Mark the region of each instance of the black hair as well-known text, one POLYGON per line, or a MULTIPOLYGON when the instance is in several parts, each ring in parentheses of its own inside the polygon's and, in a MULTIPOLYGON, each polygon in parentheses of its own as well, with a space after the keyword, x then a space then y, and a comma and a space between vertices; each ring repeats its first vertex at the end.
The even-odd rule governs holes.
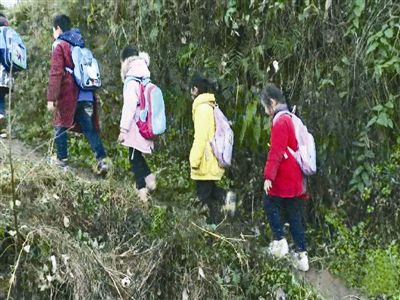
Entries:
POLYGON ((63 32, 69 31, 71 28, 71 22, 70 18, 66 15, 65 14, 61 14, 54 17, 53 22, 53 26, 56 30, 57 26, 59 26, 63 32))
POLYGON ((279 104, 287 104, 286 98, 285 97, 281 89, 278 88, 275 84, 271 83, 269 83, 264 89, 262 93, 261 98, 262 103, 268 107, 270 107, 272 103, 272 99, 276 100, 279 104))
POLYGON ((215 84, 213 83, 208 79, 200 75, 196 75, 191 79, 190 88, 196 87, 198 89, 198 93, 199 95, 205 93, 207 93, 215 89, 215 84))
POLYGON ((0 18, 4 18, 3 21, 0 22, 0 26, 7 26, 8 24, 6 15, 2 13, 0 13, 0 18))
POLYGON ((122 62, 123 61, 132 56, 137 56, 139 55, 139 51, 137 47, 133 45, 127 45, 127 46, 123 48, 120 54, 120 58, 122 62))
POLYGON ((288 110, 297 115, 298 115, 297 111, 296 110, 296 105, 293 107, 292 108, 291 102, 291 98, 286 95, 290 95, 289 94, 286 89, 282 86, 281 89, 282 89, 282 93, 286 100, 286 104, 288 108, 288 110))
POLYGON ((269 82, 263 90, 261 96, 261 102, 269 108, 272 104, 272 99, 276 100, 278 104, 286 104, 289 111, 290 111, 298 115, 298 113, 293 110, 288 98, 284 95, 286 94, 283 88, 282 89, 278 88, 275 84, 269 82))

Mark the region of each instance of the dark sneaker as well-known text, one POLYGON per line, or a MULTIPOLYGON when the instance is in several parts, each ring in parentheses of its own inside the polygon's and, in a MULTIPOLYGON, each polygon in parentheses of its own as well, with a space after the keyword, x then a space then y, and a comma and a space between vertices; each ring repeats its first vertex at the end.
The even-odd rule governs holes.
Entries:
POLYGON ((102 159, 98 161, 97 167, 97 171, 99 175, 104 176, 108 173, 109 169, 109 167, 106 162, 105 159, 102 159))

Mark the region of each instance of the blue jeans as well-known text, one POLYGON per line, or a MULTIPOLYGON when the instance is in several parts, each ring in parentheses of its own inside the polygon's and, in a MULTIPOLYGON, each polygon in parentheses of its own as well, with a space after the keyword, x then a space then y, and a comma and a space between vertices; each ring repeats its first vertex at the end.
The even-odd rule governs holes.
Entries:
POLYGON ((294 243, 295 241, 296 251, 306 251, 306 247, 304 229, 302 221, 302 202, 303 200, 295 198, 284 198, 268 196, 265 192, 263 198, 264 205, 264 209, 266 213, 273 235, 274 240, 279 240, 284 238, 284 230, 281 218, 281 213, 283 209, 286 214, 287 218, 290 225, 290 230, 294 243))
MULTIPOLYGON (((75 120, 80 126, 83 133, 87 139, 90 145, 92 150, 96 155, 96 159, 99 160, 105 158, 106 154, 101 140, 99 134, 93 125, 93 113, 94 111, 93 102, 82 101, 77 103, 77 107, 75 115, 75 120)), ((57 154, 57 159, 66 159, 68 156, 68 137, 67 132, 68 128, 62 127, 55 127, 55 142, 57 154)))
POLYGON ((1 114, 5 116, 5 94, 4 94, 0 92, 0 114, 1 114))

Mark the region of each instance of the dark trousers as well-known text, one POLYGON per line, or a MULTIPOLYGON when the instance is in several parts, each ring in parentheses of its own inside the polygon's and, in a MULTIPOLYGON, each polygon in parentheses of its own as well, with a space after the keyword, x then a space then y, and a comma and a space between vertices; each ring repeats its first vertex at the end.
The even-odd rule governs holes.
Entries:
POLYGON ((263 198, 264 205, 264 209, 266 213, 273 235, 274 240, 279 240, 284 238, 284 230, 281 218, 281 213, 283 209, 286 214, 287 218, 290 225, 290 231, 296 247, 296 251, 306 251, 306 247, 304 229, 302 221, 302 204, 301 199, 293 198, 284 198, 268 196, 265 192, 263 198))
POLYGON ((149 174, 150 176, 151 172, 143 156, 142 152, 138 150, 133 148, 129 148, 129 160, 131 165, 131 169, 135 176, 137 189, 140 189, 146 187, 146 184, 145 179, 149 174))
MULTIPOLYGON (((92 150, 96 155, 96 159, 99 160, 105 158, 106 154, 101 140, 99 134, 95 128, 93 124, 93 114, 94 110, 93 103, 94 102, 82 101, 78 102, 76 111, 75 116, 75 120, 80 126, 83 133, 87 139, 90 145, 92 150)), ((66 159, 68 156, 68 137, 67 132, 68 128, 62 127, 55 127, 55 142, 57 153, 57 158, 61 160, 62 159, 66 159)))
POLYGON ((196 188, 197 196, 202 203, 202 204, 207 206, 209 210, 209 215, 206 223, 212 224, 218 224, 221 216, 220 210, 224 203, 226 195, 226 191, 220 187, 217 186, 215 180, 196 180, 196 188))

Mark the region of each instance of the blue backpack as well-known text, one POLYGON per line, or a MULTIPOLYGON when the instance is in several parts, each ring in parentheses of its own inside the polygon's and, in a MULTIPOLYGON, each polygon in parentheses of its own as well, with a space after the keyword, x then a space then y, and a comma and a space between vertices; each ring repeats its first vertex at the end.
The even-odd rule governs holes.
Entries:
POLYGON ((97 61, 90 50, 86 48, 81 48, 78 46, 73 46, 71 54, 74 65, 74 69, 66 68, 69 73, 73 74, 76 82, 80 89, 85 90, 95 90, 101 86, 101 80, 99 66, 97 61))
POLYGON ((13 71, 25 70, 27 67, 27 51, 25 46, 20 36, 16 31, 9 27, 5 26, 0 26, 0 61, 3 66, 8 73, 13 65, 13 71))

